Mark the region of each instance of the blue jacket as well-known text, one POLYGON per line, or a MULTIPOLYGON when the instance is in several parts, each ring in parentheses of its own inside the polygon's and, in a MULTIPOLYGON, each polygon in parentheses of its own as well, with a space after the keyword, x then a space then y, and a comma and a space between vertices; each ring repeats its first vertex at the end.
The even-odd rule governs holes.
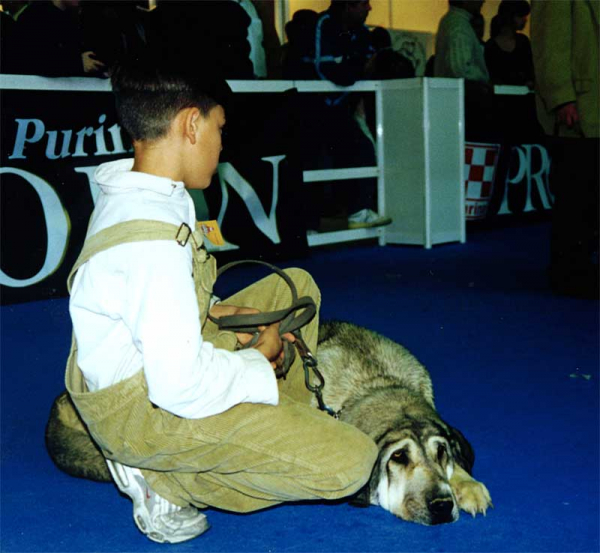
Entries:
POLYGON ((351 31, 344 31, 341 20, 330 9, 318 15, 314 35, 314 49, 306 47, 306 52, 299 52, 296 74, 289 77, 313 80, 328 80, 341 86, 350 86, 363 77, 366 63, 375 51, 371 43, 370 32, 365 25, 351 31))

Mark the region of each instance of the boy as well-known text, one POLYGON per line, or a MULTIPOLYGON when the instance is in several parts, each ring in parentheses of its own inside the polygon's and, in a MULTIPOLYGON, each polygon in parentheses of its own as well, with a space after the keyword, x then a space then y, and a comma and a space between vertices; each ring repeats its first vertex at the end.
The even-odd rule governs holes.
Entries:
MULTIPOLYGON (((277 382, 273 369, 282 361, 282 344, 277 324, 263 329, 255 346, 235 352, 237 345, 247 343, 251 336, 220 331, 207 317, 208 308, 214 316, 280 309, 289 305, 291 296, 286 284, 277 275, 263 279, 221 304, 211 300, 216 264, 203 245, 203 235, 195 229, 194 206, 186 188, 206 188, 217 169, 228 89, 225 82, 209 78, 196 68, 154 58, 124 62, 113 71, 112 80, 119 118, 133 140, 135 158, 100 165, 95 176, 101 191, 91 220, 84 248, 69 278, 74 339, 66 376, 67 389, 78 411, 105 457, 118 488, 133 499, 134 519, 139 529, 154 541, 175 543, 195 537, 207 529, 206 517, 197 509, 209 506, 245 513, 285 501, 340 498, 356 492, 366 483, 377 455, 374 443, 356 429, 331 418, 310 406, 310 394, 304 387, 302 365, 298 355, 284 381, 277 382)), ((319 304, 319 291, 308 274, 298 269, 288 271, 302 296, 309 295, 319 304)), ((316 351, 317 317, 302 330, 305 342, 316 351)))

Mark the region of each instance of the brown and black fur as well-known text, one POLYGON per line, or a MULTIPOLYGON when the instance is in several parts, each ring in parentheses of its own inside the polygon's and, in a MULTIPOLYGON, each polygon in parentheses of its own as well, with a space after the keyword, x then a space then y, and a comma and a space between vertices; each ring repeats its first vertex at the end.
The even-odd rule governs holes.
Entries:
POLYGON ((100 450, 92 439, 86 428, 85 424, 79 416, 66 390, 54 400, 50 413, 45 434, 46 447, 51 458, 57 467, 71 476, 89 479, 101 482, 111 482, 112 480, 104 458, 100 450))
POLYGON ((322 325, 319 336, 318 358, 319 367, 325 378, 324 399, 326 404, 340 415, 340 420, 358 427, 375 441, 379 448, 379 457, 368 484, 356 500, 368 504, 380 505, 403 519, 426 524, 435 524, 456 521, 460 508, 472 514, 485 513, 491 502, 487 488, 470 476, 474 462, 474 451, 461 432, 444 422, 436 411, 431 380, 426 368, 404 347, 372 331, 348 323, 330 322, 322 325))

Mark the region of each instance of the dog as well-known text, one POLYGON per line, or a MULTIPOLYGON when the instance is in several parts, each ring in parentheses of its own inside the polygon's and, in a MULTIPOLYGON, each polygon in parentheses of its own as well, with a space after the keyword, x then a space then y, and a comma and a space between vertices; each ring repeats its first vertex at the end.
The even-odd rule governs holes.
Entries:
MULTIPOLYGON (((367 329, 343 322, 325 322, 319 327, 318 366, 326 381, 323 393, 324 402, 338 414, 339 419, 358 428, 372 438, 379 448, 379 455, 368 483, 351 501, 356 505, 378 505, 404 520, 429 525, 452 522, 458 519, 460 509, 472 514, 485 513, 492 503, 486 486, 470 477, 474 461, 473 449, 460 431, 443 422, 435 409, 431 379, 425 367, 404 347, 367 329)), ((105 460, 78 415, 68 395, 65 391, 54 401, 46 429, 46 446, 51 458, 58 468, 70 475, 102 482, 112 482, 105 460)))
POLYGON ((355 504, 378 505, 404 520, 429 525, 453 522, 459 518, 459 511, 463 510, 475 516, 493 506, 487 488, 471 476, 474 460, 473 449, 462 433, 444 422, 435 409, 432 383, 426 368, 404 347, 375 332, 345 322, 326 322, 319 329, 318 366, 325 380, 323 395, 324 403, 337 414, 340 420, 358 428, 372 438, 378 446, 379 454, 368 483, 353 500, 355 504))

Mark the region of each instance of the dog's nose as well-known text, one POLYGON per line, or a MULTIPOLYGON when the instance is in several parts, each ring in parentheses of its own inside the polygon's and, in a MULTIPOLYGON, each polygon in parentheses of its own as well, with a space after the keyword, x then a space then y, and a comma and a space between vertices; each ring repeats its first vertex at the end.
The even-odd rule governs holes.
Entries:
POLYGON ((433 500, 428 504, 428 508, 432 517, 431 524, 441 524, 451 522, 453 521, 452 513, 454 505, 453 501, 451 497, 441 497, 433 500))

